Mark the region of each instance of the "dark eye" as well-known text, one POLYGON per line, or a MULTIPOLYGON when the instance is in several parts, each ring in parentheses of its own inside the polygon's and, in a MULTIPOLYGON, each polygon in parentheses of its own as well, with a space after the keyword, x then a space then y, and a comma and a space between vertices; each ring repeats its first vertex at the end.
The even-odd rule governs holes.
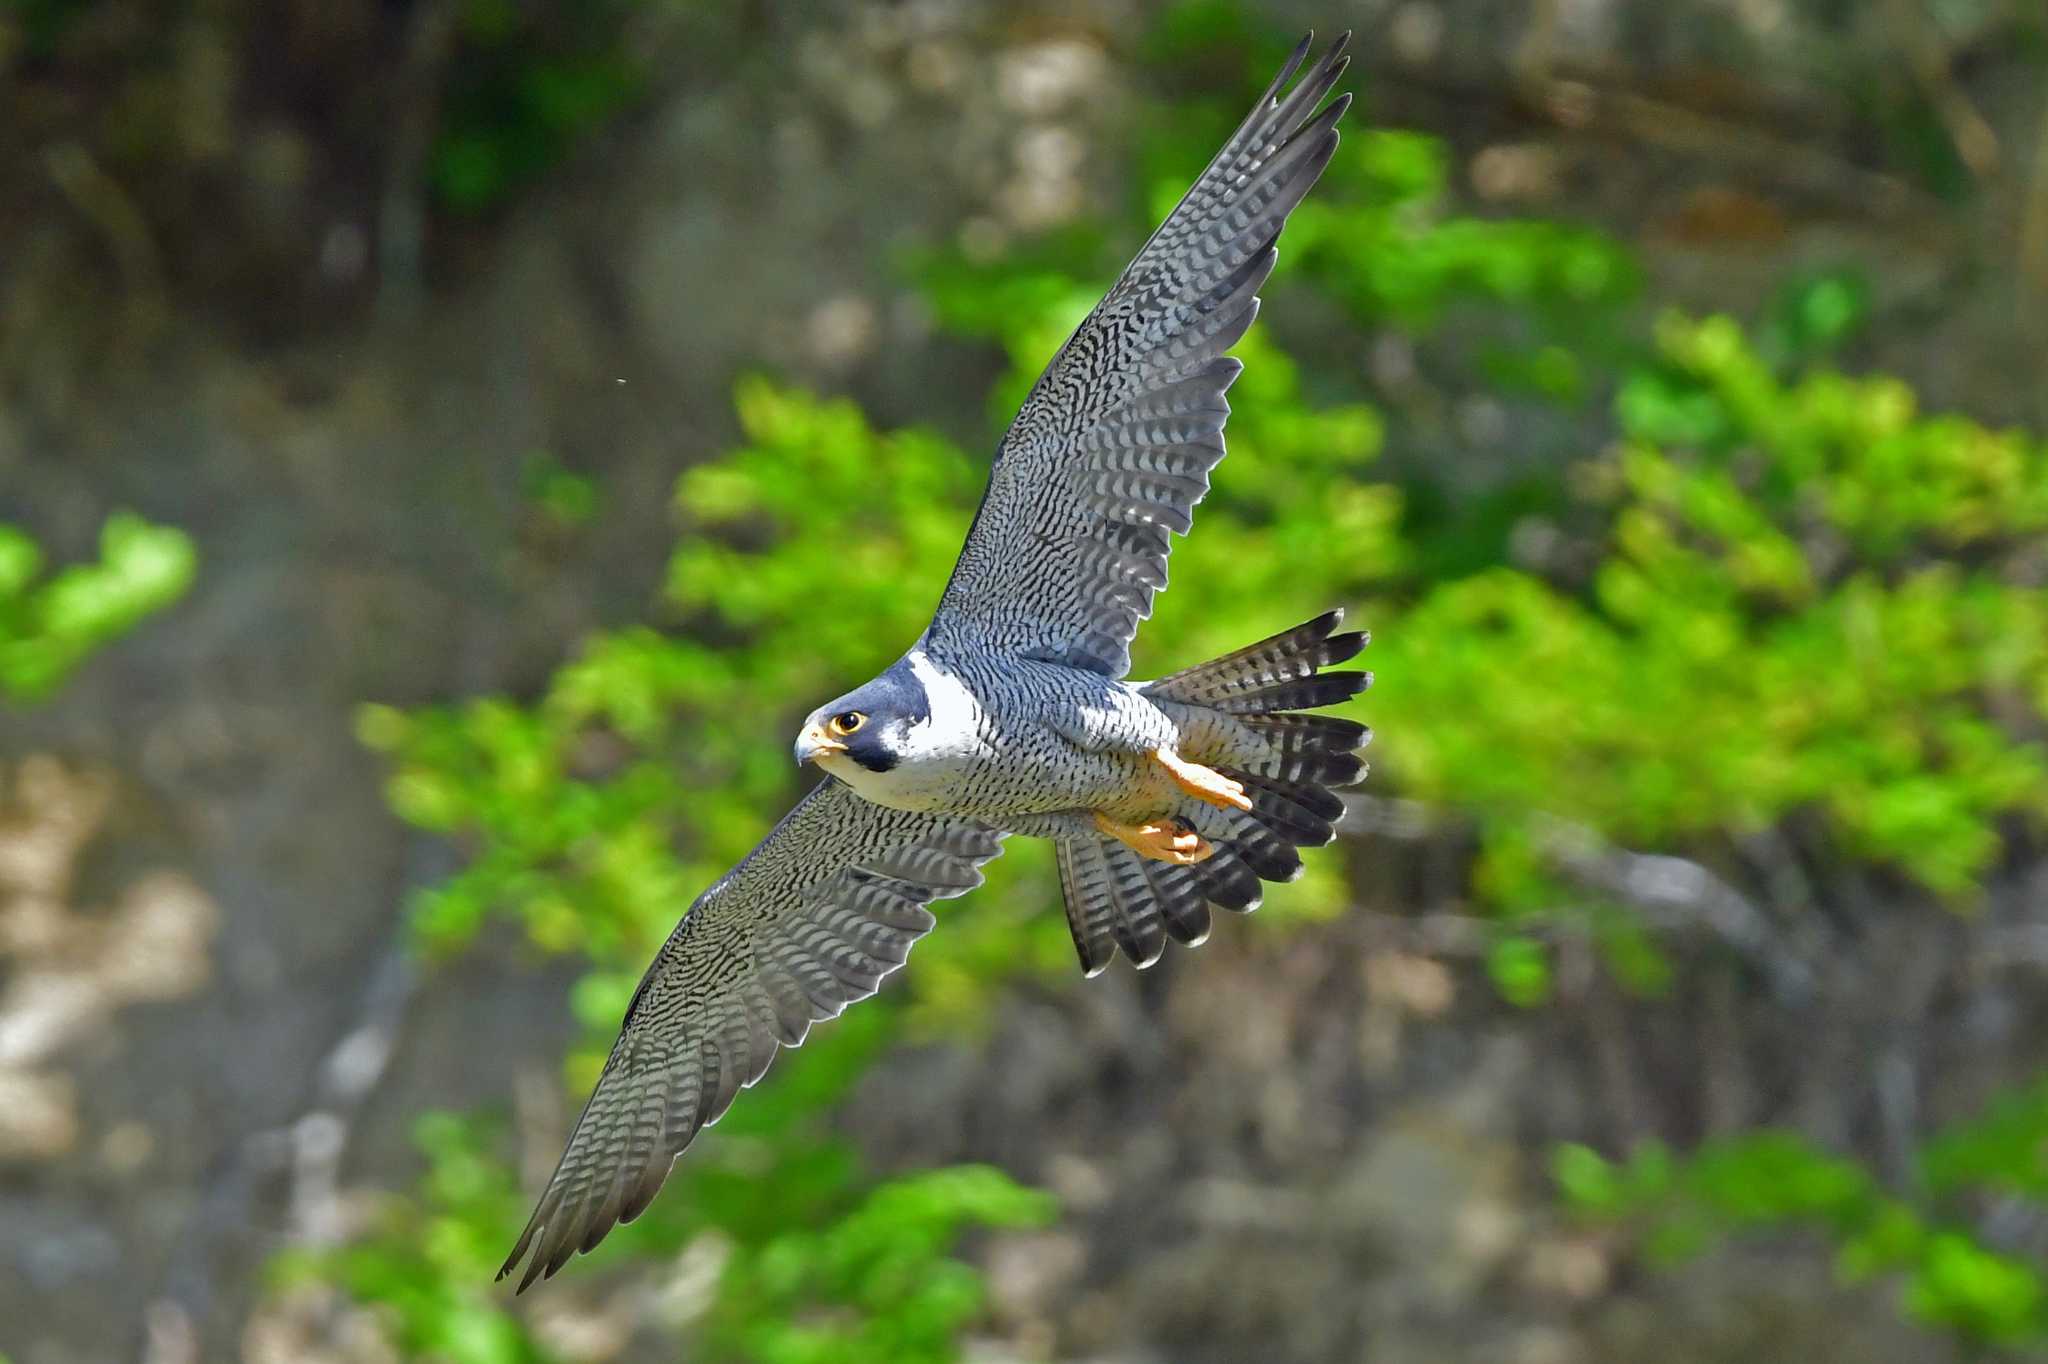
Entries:
POLYGON ((854 711, 849 711, 832 716, 827 724, 834 737, 844 738, 854 734, 866 723, 867 717, 865 713, 854 711))

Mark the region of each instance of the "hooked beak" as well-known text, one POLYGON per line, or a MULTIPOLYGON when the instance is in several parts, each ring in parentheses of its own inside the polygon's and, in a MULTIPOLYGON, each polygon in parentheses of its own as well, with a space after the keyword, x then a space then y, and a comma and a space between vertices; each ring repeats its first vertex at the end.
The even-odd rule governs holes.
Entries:
POLYGON ((806 727, 799 736, 794 747, 795 760, 799 766, 809 763, 814 763, 825 757, 846 752, 846 744, 826 734, 820 725, 814 723, 806 727))

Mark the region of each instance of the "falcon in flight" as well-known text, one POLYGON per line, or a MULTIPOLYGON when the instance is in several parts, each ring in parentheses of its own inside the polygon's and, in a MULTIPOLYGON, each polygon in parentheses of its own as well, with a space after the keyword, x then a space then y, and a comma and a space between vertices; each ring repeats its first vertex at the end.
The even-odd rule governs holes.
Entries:
POLYGON ((1356 655, 1365 636, 1338 632, 1338 612, 1154 682, 1127 682, 1130 642, 1166 579, 1172 533, 1185 534, 1224 450, 1225 394, 1242 365, 1225 353, 1251 325, 1284 222, 1332 157, 1349 94, 1322 103, 1347 66, 1343 37, 1289 90, 1310 46, 1305 37, 1251 113, 1040 377, 997 450, 988 487, 931 624, 896 664, 807 717, 794 756, 826 774, 755 850, 692 904, 641 980, 597 1085, 500 1279, 525 1263, 521 1291, 644 1210, 684 1147, 816 1021, 870 995, 935 922, 927 903, 971 890, 1010 833, 1053 840, 1068 923, 1085 973, 1098 973, 1119 949, 1140 968, 1158 960, 1166 941, 1202 943, 1214 908, 1255 909, 1265 881, 1289 881, 1302 870, 1297 847, 1327 844, 1344 807, 1332 790, 1360 779, 1364 725, 1301 711, 1347 700, 1370 683, 1368 673, 1318 671, 1356 655))

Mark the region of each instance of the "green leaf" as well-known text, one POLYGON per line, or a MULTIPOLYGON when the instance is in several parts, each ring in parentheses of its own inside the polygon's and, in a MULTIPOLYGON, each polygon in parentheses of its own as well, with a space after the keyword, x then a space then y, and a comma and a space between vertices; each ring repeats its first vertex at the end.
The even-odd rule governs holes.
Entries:
POLYGON ((1523 937, 1504 937, 1496 942, 1489 951, 1486 964, 1489 974, 1504 1000, 1521 1007, 1532 1007, 1547 1002, 1551 987, 1551 973, 1547 953, 1540 944, 1523 937))
POLYGON ((116 513, 101 528, 99 563, 66 567, 38 587, 33 582, 41 566, 41 551, 22 531, 0 525, 0 695, 16 701, 36 701, 48 696, 92 654, 178 600, 190 587, 197 571, 197 551, 182 530, 155 526, 129 513, 116 513))

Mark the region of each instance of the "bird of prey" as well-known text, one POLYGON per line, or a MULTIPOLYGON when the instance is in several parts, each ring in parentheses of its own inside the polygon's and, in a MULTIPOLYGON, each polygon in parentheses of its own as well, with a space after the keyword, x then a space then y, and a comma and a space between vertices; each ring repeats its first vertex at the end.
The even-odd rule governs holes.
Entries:
POLYGON ((641 980, 591 1098, 499 1278, 527 1260, 521 1291, 644 1210, 685 1146, 815 1022, 872 993, 934 922, 926 904, 971 890, 1008 834, 1052 839, 1067 916, 1084 973, 1097 973, 1119 949, 1139 967, 1156 961, 1168 939, 1195 946, 1209 933, 1211 908, 1254 909, 1265 881, 1289 881, 1302 869, 1297 847, 1328 843, 1344 807, 1332 790, 1360 779, 1364 725, 1302 711, 1346 700, 1370 683, 1368 673, 1320 671, 1359 652, 1364 635, 1338 632, 1338 611, 1158 681, 1127 682, 1130 642, 1165 581, 1172 534, 1184 534, 1224 451, 1225 393, 1242 367, 1225 353, 1251 325, 1284 221, 1330 161, 1349 94, 1322 103, 1347 66, 1341 37, 1298 83, 1306 37, 1253 110, 1038 380, 997 449, 987 489, 930 626, 896 664, 807 717, 794 753, 826 774, 755 850, 692 904, 641 980))

